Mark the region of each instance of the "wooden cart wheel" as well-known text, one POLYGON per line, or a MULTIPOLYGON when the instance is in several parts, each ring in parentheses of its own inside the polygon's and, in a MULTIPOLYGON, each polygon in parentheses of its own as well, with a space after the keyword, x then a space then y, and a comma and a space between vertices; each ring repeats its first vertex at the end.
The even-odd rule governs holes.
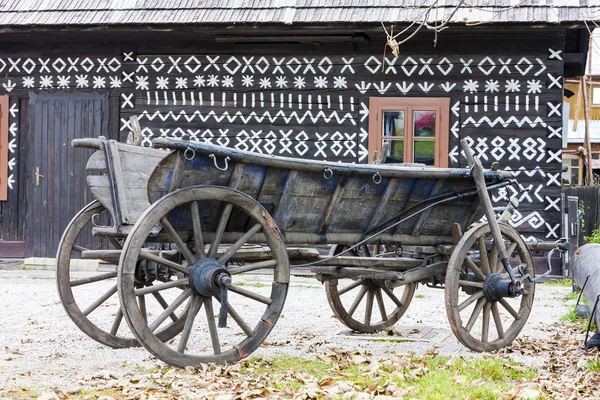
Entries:
MULTIPOLYGON (((139 346, 138 342, 131 333, 126 324, 122 323, 123 317, 117 293, 117 265, 112 265, 112 270, 107 272, 90 277, 83 277, 71 268, 71 259, 81 256, 82 252, 89 249, 109 249, 109 241, 114 248, 120 249, 121 242, 113 238, 108 238, 93 237, 91 233, 92 219, 107 221, 111 219, 109 213, 99 201, 93 201, 78 212, 64 231, 57 253, 57 284, 59 297, 68 315, 81 330, 93 339, 104 345, 115 348, 122 348, 139 346)), ((167 325, 159 334, 162 340, 168 340, 183 328, 183 323, 167 325)), ((104 267, 110 269, 110 265, 104 267)))
POLYGON ((258 202, 243 193, 229 188, 212 186, 196 186, 179 190, 159 199, 139 219, 126 240, 120 263, 122 268, 119 274, 119 294, 127 322, 142 345, 159 359, 177 367, 196 366, 202 363, 233 363, 249 355, 263 343, 281 314, 289 283, 289 263, 285 246, 280 232, 271 216, 258 202), (139 289, 135 287, 136 266, 139 260, 149 258, 143 244, 152 240, 171 243, 181 254, 181 261, 163 262, 163 266, 176 273, 168 281, 139 289), (169 313, 183 307, 188 312, 183 331, 172 341, 164 343, 156 337, 154 330, 161 325, 169 313), (268 259, 246 263, 240 257, 242 248, 257 232, 271 252, 268 259), (167 311, 155 316, 148 315, 141 300, 149 293, 160 293, 169 304, 167 311), (270 275, 268 283, 244 288, 238 274, 266 268, 270 275), (227 328, 218 328, 215 319, 219 314, 223 290, 231 282, 227 295, 227 328), (154 226, 162 226, 162 233, 156 239, 152 239, 154 226))
MULTIPOLYGON (((365 333, 371 333, 383 330, 394 325, 406 311, 413 297, 417 284, 407 284, 391 289, 387 288, 383 280, 363 279, 353 281, 339 288, 338 278, 325 281, 325 289, 328 301, 336 317, 346 326, 355 331, 365 333), (360 306, 364 299, 364 307, 360 306)), ((362 252, 352 251, 347 255, 354 256, 369 256, 379 249, 379 245, 362 246, 362 252)), ((335 255, 347 248, 346 246, 336 245, 330 249, 330 255, 335 255)))
MULTIPOLYGON (((465 233, 455 248, 450 259, 446 275, 445 287, 446 309, 452 330, 461 343, 474 351, 493 351, 509 345, 517 336, 527 321, 533 302, 535 285, 528 281, 524 282, 525 294, 517 297, 509 297, 498 294, 503 284, 499 277, 505 282, 510 279, 501 262, 491 236, 489 224, 484 223, 475 226, 465 233)), ((505 242, 511 265, 516 276, 520 276, 517 269, 520 264, 526 274, 534 275, 534 266, 528 247, 516 230, 505 224, 500 224, 500 229, 505 242)))

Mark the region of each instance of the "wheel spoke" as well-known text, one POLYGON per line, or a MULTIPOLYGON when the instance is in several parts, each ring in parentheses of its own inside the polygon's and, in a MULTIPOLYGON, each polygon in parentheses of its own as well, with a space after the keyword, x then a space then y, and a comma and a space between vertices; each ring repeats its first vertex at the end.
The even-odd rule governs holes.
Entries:
POLYGON ((487 302, 484 306, 483 312, 482 329, 482 342, 487 344, 489 335, 490 315, 491 303, 487 302))
POLYGON ((218 259, 218 262, 224 265, 245 243, 246 244, 249 239, 255 234, 262 229, 262 224, 256 224, 239 239, 218 259))
POLYGON ((109 279, 115 278, 117 277, 117 273, 116 271, 114 272, 110 272, 97 275, 85 278, 83 278, 71 281, 70 282, 71 287, 74 287, 82 285, 96 282, 109 279))
POLYGON ((147 322, 147 310, 146 306, 145 295, 141 295, 143 296, 138 296, 138 302, 140 311, 145 321, 147 322))
POLYGON ((208 255, 208 258, 215 258, 217 254, 220 243, 230 217, 233 207, 232 203, 228 203, 224 208, 221 218, 218 223, 213 242, 211 244, 208 255))
POLYGON ((519 320, 522 318, 521 317, 512 307, 505 299, 500 299, 499 302, 513 317, 515 320, 519 320))
POLYGON ((202 302, 199 296, 195 295, 190 299, 186 320, 185 323, 178 346, 177 352, 184 354, 186 348, 194 321, 201 307, 202 302))
POLYGON ((491 251, 488 258, 489 258, 491 272, 499 272, 498 269, 501 265, 498 258, 498 250, 496 246, 492 245, 491 251))
POLYGON ((215 323, 215 319, 212 302, 212 297, 204 297, 203 300, 207 320, 213 348, 214 354, 217 355, 221 354, 221 350, 219 340, 217 328, 215 323))
POLYGON ((470 256, 466 256, 465 259, 465 263, 467 267, 468 268, 472 271, 479 280, 483 281, 485 280, 485 276, 481 270, 479 269, 470 256))
POLYGON ((499 338, 502 339, 505 337, 501 321, 501 319, 498 307, 497 302, 493 302, 495 303, 492 303, 492 308, 491 308, 494 321, 498 335, 499 338))
POLYGON ((480 298, 484 296, 483 291, 478 291, 478 292, 472 295, 459 305, 458 306, 458 310, 461 311, 480 298))
POLYGON ((391 300, 395 303, 397 307, 403 307, 403 303, 396 297, 390 289, 384 287, 383 290, 391 300))
POLYGON ((142 296, 150 293, 154 293, 171 288, 188 285, 190 280, 187 278, 183 278, 172 281, 167 282, 135 289, 133 293, 137 296, 142 296))
POLYGON ((485 238, 486 237, 482 236, 478 238, 479 249, 480 253, 481 269, 482 273, 487 276, 491 273, 490 264, 490 262, 488 258, 488 253, 486 248, 485 239, 485 238))
POLYGON ((233 292, 241 295, 264 304, 269 305, 272 303, 272 299, 269 298, 256 293, 246 289, 240 287, 238 286, 232 285, 227 289, 233 292))
POLYGON ((458 282, 459 286, 465 286, 470 287, 483 288, 484 285, 483 282, 477 282, 466 280, 459 280, 458 282))
POLYGON ((374 291, 372 290, 368 290, 366 303, 365 310, 364 321, 365 325, 370 325, 371 323, 371 319, 374 301, 374 291))
MULTIPOLYGON (((512 270, 514 274, 518 273, 518 266, 521 265, 522 265, 523 269, 523 270, 527 269, 527 264, 525 263, 521 264, 517 264, 514 268, 513 266, 512 270)), ((509 275, 508 272, 504 272, 505 273, 502 273, 501 277, 506 280, 509 279, 509 275)), ((502 270, 504 270, 504 267, 502 267, 502 270)))
POLYGON ((338 290, 338 295, 340 296, 359 286, 360 286, 363 284, 364 280, 360 279, 360 280, 354 282, 342 289, 338 290))
POLYGON ((120 250, 122 249, 122 247, 121 243, 118 242, 116 238, 109 236, 108 239, 108 241, 112 244, 115 249, 120 250))
POLYGON ((200 258, 206 258, 205 247, 202 235, 201 222, 199 211, 199 205, 197 201, 193 201, 190 206, 191 208, 192 219, 194 235, 195 245, 195 249, 196 255, 200 258))
POLYGON ((87 316, 96 309, 109 298, 117 292, 117 285, 115 285, 112 287, 104 294, 88 307, 83 313, 86 317, 87 316))
POLYGON ((121 308, 119 308, 115 317, 113 324, 111 328, 110 334, 114 336, 115 335, 117 335, 117 333, 121 324, 123 317, 123 313, 121 308))
MULTIPOLYGON (((153 292, 152 295, 161 306, 163 310, 167 309, 169 305, 159 292, 153 292)), ((175 313, 171 312, 172 313, 168 316, 172 319, 173 323, 178 321, 177 315, 176 317, 175 313)))
POLYGON ((381 290, 382 289, 378 288, 375 293, 376 300, 379 308, 382 321, 386 321, 388 320, 386 311, 381 290))
POLYGON ((482 297, 478 299, 476 304, 470 317, 465 328, 469 333, 472 329, 483 308, 486 303, 486 299, 482 297))
POLYGON ((189 275, 191 269, 182 265, 166 259, 159 256, 151 253, 147 251, 142 250, 140 253, 140 259, 156 262, 157 263, 168 267, 182 273, 189 275))
MULTIPOLYGON (((252 329, 241 317, 233 308, 229 302, 227 306, 228 312, 228 313, 232 318, 238 325, 246 334, 246 335, 250 337, 255 333, 252 329)), ((220 296, 216 296, 216 298, 220 303, 221 301, 220 296)))
POLYGON ((364 285, 363 285, 354 301, 348 310, 348 314, 351 316, 353 315, 360 303, 366 294, 367 290, 368 290, 366 286, 364 285))
POLYGON ((73 251, 76 251, 81 253, 85 251, 86 251, 90 250, 86 248, 85 247, 74 244, 73 247, 73 251))
POLYGON ((193 265, 196 260, 179 235, 175 230, 166 217, 162 217, 160 221, 163 226, 167 231, 169 235, 173 240, 181 253, 189 264, 189 265, 193 265))
POLYGON ((153 321, 149 326, 149 329, 152 331, 156 330, 171 314, 173 314, 176 309, 192 294, 192 288, 187 288, 153 321))
POLYGON ((227 271, 232 275, 234 275, 251 271, 267 268, 275 267, 277 264, 277 260, 268 260, 249 264, 240 266, 232 267, 227 268, 227 271))

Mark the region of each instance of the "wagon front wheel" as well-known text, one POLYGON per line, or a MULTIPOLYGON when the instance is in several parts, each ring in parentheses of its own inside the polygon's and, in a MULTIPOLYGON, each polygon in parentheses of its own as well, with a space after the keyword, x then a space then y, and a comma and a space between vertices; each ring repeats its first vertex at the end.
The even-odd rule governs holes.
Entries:
POLYGON ((285 246, 280 232, 271 216, 257 201, 238 191, 229 188, 210 186, 196 186, 175 191, 155 202, 140 218, 129 234, 120 259, 119 292, 126 320, 134 334, 145 348, 161 360, 177 367, 195 366, 205 363, 234 363, 250 354, 263 343, 280 316, 287 292, 289 280, 289 263, 285 246), (139 261, 154 258, 147 248, 154 244, 175 252, 171 260, 156 260, 160 265, 161 283, 139 287, 139 261), (170 314, 179 309, 187 311, 183 331, 171 341, 164 343, 156 337, 155 331, 160 328, 170 314), (152 315, 144 306, 144 296, 159 293, 167 305, 165 311, 152 315), (248 285, 239 275, 259 270, 263 271, 258 281, 248 285), (249 254, 261 254, 261 259, 252 258, 249 254), (226 327, 217 328, 217 318, 220 325, 226 322, 226 327), (251 250, 257 246, 261 246, 259 253, 251 250))
MULTIPOLYGON (((453 252, 448 265, 445 286, 446 308, 451 328, 459 341, 469 348, 476 351, 493 351, 509 345, 518 335, 528 319, 533 302, 535 285, 530 281, 523 282, 524 294, 517 297, 507 295, 508 291, 503 289, 509 280, 508 274, 505 270, 492 239, 489 225, 485 223, 475 226, 465 233, 453 252)), ((514 274, 519 276, 519 269, 534 277, 534 266, 528 247, 516 230, 506 224, 500 224, 500 229, 514 274)))
MULTIPOLYGON (((354 331, 365 333, 374 333, 391 327, 401 318, 408 308, 413 297, 416 287, 414 283, 402 285, 392 289, 385 285, 385 281, 373 279, 360 279, 343 283, 336 279, 325 280, 325 290, 328 301, 336 317, 345 325, 354 331)), ((368 257, 376 255, 381 246, 377 245, 363 246, 357 250, 352 250, 346 255, 359 257, 363 256, 368 257)), ((330 249, 330 255, 337 255, 348 247, 336 245, 330 249)))

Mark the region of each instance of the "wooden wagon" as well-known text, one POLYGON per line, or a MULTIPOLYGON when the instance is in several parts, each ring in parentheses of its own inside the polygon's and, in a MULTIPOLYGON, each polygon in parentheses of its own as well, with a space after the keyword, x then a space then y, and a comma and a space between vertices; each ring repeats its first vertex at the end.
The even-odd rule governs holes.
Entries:
MULTIPOLYGON (((262 344, 282 313, 290 278, 290 264, 308 265, 323 284, 332 310, 341 322, 357 332, 372 333, 393 326, 407 310, 418 282, 445 288, 446 309, 452 331, 463 344, 476 351, 492 351, 510 344, 521 331, 531 310, 535 284, 523 276, 533 276, 533 264, 527 244, 513 228, 497 219, 487 192, 515 183, 507 172, 484 170, 467 147, 463 147, 472 169, 446 169, 396 165, 363 165, 332 163, 261 155, 202 143, 161 138, 155 140, 151 149, 100 139, 74 140, 75 146, 97 149, 88 161, 88 184, 96 200, 80 211, 65 230, 57 256, 58 288, 64 307, 77 326, 98 342, 115 347, 142 345, 161 360, 179 367, 209 363, 233 363, 252 353, 262 344), (92 277, 77 277, 71 266, 74 257, 103 260, 113 268, 92 277), (260 270, 269 282, 247 286, 238 275, 260 270), (330 255, 321 255, 310 247, 330 245, 330 255), (488 222, 479 222, 485 215, 488 222)), ((310 303, 305 310, 310 318, 310 303)))

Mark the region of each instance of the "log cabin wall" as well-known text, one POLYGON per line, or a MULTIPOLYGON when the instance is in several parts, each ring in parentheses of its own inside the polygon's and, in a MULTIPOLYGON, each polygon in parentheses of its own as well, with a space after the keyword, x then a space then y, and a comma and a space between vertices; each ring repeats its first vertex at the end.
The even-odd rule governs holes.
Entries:
MULTIPOLYGON (((88 32, 84 35, 93 46, 71 43, 44 50, 10 47, 0 57, 0 92, 10 95, 9 200, 2 204, 2 241, 25 240, 24 214, 27 207, 27 185, 32 185, 33 175, 25 160, 27 141, 36 139, 24 134, 28 129, 27 109, 30 92, 89 92, 108 93, 109 107, 106 136, 124 139, 129 131, 129 116, 138 115, 147 146, 153 138, 163 136, 198 140, 272 155, 364 163, 368 157, 369 97, 413 97, 450 98, 448 162, 450 167, 464 167, 466 162, 459 150, 459 141, 467 137, 487 168, 497 160, 502 168, 512 170, 519 181, 519 188, 510 187, 492 195, 496 204, 504 204, 509 197, 516 196, 522 204, 510 223, 525 235, 547 240, 557 239, 560 231, 560 186, 562 122, 564 29, 508 29, 500 31, 453 28, 441 34, 436 47, 432 46, 433 37, 427 33, 401 47, 399 57, 394 60, 389 49, 384 59, 382 52, 386 37, 373 28, 368 35, 351 31, 342 42, 319 44, 290 41, 283 43, 237 43, 229 36, 226 44, 214 38, 158 33, 131 36, 125 41, 88 32)), ((310 30, 310 34, 325 36, 328 32, 310 30)))

